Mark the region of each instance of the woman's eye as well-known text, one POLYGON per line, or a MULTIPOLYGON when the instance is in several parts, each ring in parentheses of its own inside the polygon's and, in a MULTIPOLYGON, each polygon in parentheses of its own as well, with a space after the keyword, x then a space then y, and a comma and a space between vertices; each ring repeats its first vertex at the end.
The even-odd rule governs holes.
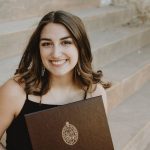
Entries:
POLYGON ((66 45, 71 45, 72 43, 72 41, 64 41, 63 40, 62 45, 68 46, 66 45))
POLYGON ((52 46, 54 44, 47 42, 43 42, 45 43, 40 44, 45 47, 52 46))

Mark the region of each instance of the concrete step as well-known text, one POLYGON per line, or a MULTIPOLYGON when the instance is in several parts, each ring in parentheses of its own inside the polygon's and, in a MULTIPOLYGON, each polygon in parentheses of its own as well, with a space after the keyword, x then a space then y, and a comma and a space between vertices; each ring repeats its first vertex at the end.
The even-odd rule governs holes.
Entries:
POLYGON ((15 71, 17 68, 19 64, 20 58, 21 60, 21 55, 17 55, 9 58, 1 59, 0 62, 0 85, 6 81, 8 79, 12 77, 15 72, 15 71))
MULTIPOLYGON (((1 40, 0 47, 0 59, 15 55, 22 52, 24 49, 32 33, 34 28, 36 27, 38 22, 41 18, 42 17, 35 17, 33 18, 27 19, 2 23, 0 25, 0 42, 1 40)), ((129 7, 107 6, 106 7, 98 8, 91 8, 85 9, 78 11, 73 11, 71 12, 81 17, 85 23, 85 25, 89 34, 94 30, 97 29, 100 31, 117 26, 121 24, 124 24, 128 22, 134 14, 134 13, 133 9, 129 7)))
POLYGON ((144 127, 141 128, 138 132, 129 142, 123 149, 124 150, 150 150, 150 149, 147 148, 150 148, 150 120, 147 124, 146 122, 146 126, 145 124, 144 127))
POLYGON ((105 31, 98 31, 100 30, 94 31, 89 35, 91 43, 94 56, 94 65, 97 67, 101 67, 114 61, 146 45, 150 44, 150 40, 149 42, 150 36, 150 24, 142 24, 144 25, 134 26, 122 26, 111 29, 109 29, 105 31), (95 65, 98 64, 100 65, 95 65))
POLYGON ((85 0, 87 1, 81 0, 64 0, 60 2, 60 0, 22 0, 23 1, 17 0, 10 0, 4 1, 5 0, 1 1, 0 10, 0 22, 8 21, 12 20, 16 20, 26 18, 31 18, 36 16, 40 16, 50 11, 55 10, 79 10, 84 8, 95 7, 99 7, 100 3, 98 0, 85 0))
POLYGON ((112 87, 107 90, 108 102, 108 110, 112 110, 115 107, 122 102, 131 95, 133 94, 139 89, 148 81, 150 80, 150 45, 148 45, 121 58, 107 65, 102 68, 104 75, 106 79, 112 82, 112 87))
POLYGON ((149 150, 150 140, 150 108, 149 110, 150 102, 150 79, 144 86, 131 96, 127 98, 127 100, 122 103, 116 108, 112 110, 108 116, 108 119, 111 133, 115 149, 116 150, 149 150))
POLYGON ((150 150, 150 142, 145 149, 143 150, 150 150))
POLYGON ((128 23, 135 15, 136 17, 136 13, 135 9, 130 6, 112 6, 111 5, 107 6, 98 8, 93 8, 87 9, 80 11, 72 11, 72 13, 76 15, 81 17, 83 20, 85 24, 87 30, 90 32, 96 29, 98 29, 100 31, 108 29, 124 24, 128 23))

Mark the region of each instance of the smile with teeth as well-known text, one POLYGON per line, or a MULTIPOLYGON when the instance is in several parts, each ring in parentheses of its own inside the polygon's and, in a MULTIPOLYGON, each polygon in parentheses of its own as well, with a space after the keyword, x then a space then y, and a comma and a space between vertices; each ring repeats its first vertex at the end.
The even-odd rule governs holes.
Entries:
POLYGON ((50 62, 54 65, 60 65, 64 64, 67 60, 68 59, 65 59, 61 60, 50 60, 50 62))

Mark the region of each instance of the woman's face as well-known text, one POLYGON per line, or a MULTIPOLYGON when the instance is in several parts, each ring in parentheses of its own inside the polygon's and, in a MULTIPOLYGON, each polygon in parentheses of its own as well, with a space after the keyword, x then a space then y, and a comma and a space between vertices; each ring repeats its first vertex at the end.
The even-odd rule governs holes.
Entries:
POLYGON ((42 62, 45 67, 52 75, 53 76, 62 76, 68 74, 72 74, 74 68, 77 63, 78 59, 78 50, 70 34, 66 28, 66 27, 61 24, 53 23, 48 23, 43 29, 41 33, 39 47, 40 45, 40 53, 42 61, 42 62))

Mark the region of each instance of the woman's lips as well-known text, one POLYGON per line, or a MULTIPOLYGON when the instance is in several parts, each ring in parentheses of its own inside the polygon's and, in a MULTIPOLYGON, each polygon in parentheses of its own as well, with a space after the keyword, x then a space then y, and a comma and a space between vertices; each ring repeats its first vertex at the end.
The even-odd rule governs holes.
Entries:
POLYGON ((50 60, 50 63, 54 66, 61 66, 67 62, 67 59, 62 59, 64 60, 50 60))

